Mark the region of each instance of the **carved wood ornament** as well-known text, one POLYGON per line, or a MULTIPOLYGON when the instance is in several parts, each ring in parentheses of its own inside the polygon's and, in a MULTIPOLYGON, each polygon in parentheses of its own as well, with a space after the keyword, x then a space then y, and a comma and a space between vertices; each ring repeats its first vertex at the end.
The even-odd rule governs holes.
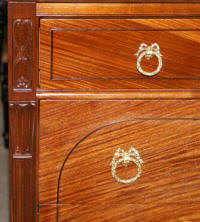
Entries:
POLYGON ((35 92, 35 84, 34 75, 37 75, 36 71, 36 59, 37 49, 35 45, 37 41, 35 27, 36 29, 36 24, 35 13, 36 7, 35 3, 14 3, 8 2, 8 31, 9 61, 9 108, 10 130, 9 134, 10 152, 10 222, 36 222, 37 212, 36 179, 36 151, 37 141, 36 137, 37 133, 37 119, 38 107, 35 92))
POLYGON ((11 142, 12 142, 13 154, 16 155, 23 155, 32 154, 33 147, 34 143, 35 131, 35 119, 36 121, 35 114, 35 110, 36 104, 33 102, 20 102, 18 103, 10 103, 10 119, 12 122, 12 126, 10 129, 10 134, 13 139, 11 142))
POLYGON ((200 52, 199 32, 200 0, 162 0, 158 2, 150 0, 74 0, 70 2, 66 0, 8 0, 9 92, 10 138, 10 222, 36 222, 123 221, 189 221, 193 220, 200 221, 199 189, 200 149, 200 80, 199 76, 200 52), (158 71, 155 76, 149 76, 152 72, 158 71), (133 56, 139 49, 139 57, 133 56))
POLYGON ((32 21, 29 19, 15 19, 13 22, 13 71, 14 69, 13 76, 13 89, 16 90, 31 90, 32 88, 32 65, 33 67, 32 60, 32 21))
POLYGON ((35 194, 35 187, 33 186, 35 179, 34 169, 35 167, 34 161, 35 155, 34 156, 36 140, 35 142, 36 130, 36 111, 37 107, 36 102, 10 102, 9 109, 10 107, 10 120, 12 124, 10 127, 10 143, 11 163, 12 161, 11 169, 10 182, 12 189, 11 194, 14 198, 13 197, 11 203, 11 207, 14 213, 11 221, 16 222, 23 222, 30 221, 30 222, 34 221, 34 215, 30 212, 34 212, 35 194))

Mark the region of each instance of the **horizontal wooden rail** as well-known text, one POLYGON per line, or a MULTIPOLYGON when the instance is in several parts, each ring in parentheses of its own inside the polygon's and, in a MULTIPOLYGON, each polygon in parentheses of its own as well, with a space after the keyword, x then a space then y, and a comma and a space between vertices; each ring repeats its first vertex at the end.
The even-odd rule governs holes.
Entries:
POLYGON ((104 3, 100 4, 96 3, 88 4, 90 3, 74 3, 76 4, 70 3, 37 3, 37 16, 48 16, 79 15, 83 16, 86 15, 92 15, 96 16, 98 15, 102 16, 106 15, 111 16, 117 15, 132 16, 186 16, 200 16, 200 4, 169 4, 171 3, 165 4, 150 3, 148 4, 138 4, 124 3, 126 4, 104 3))
POLYGON ((200 99, 200 90, 142 90, 120 91, 103 91, 99 92, 95 91, 91 92, 78 92, 56 91, 47 91, 39 90, 38 89, 37 94, 38 99, 85 99, 83 100, 92 99, 109 99, 113 100, 122 99, 200 99))

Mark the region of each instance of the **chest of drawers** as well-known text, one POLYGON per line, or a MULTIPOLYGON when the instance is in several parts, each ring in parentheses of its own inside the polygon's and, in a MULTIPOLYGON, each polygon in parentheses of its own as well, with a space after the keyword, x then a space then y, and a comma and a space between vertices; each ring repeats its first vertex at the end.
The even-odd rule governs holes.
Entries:
POLYGON ((86 1, 80 0, 51 2, 43 0, 33 1, 10 1, 8 6, 9 50, 10 163, 10 222, 101 222, 105 221, 130 222, 155 222, 159 221, 172 222, 200 221, 200 133, 200 28, 200 2, 196 1, 142 1, 94 0, 86 1))

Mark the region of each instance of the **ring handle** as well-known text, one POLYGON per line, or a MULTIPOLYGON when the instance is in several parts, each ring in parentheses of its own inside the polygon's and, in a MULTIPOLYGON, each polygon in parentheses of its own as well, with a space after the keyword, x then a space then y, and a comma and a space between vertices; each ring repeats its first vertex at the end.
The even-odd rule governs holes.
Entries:
POLYGON ((142 43, 139 48, 139 49, 135 55, 137 58, 138 56, 137 63, 137 68, 140 73, 146 76, 153 76, 160 72, 161 69, 163 64, 162 63, 162 56, 160 52, 160 48, 158 44, 156 43, 154 43, 149 46, 147 44, 143 43, 142 43), (143 57, 147 58, 148 60, 154 56, 156 56, 158 60, 158 65, 157 69, 152 72, 149 72, 145 71, 142 69, 140 64, 143 57))
POLYGON ((120 148, 118 148, 115 152, 111 162, 111 172, 112 176, 116 181, 120 183, 127 184, 131 183, 137 180, 140 176, 142 172, 142 168, 141 165, 143 162, 143 161, 140 157, 139 153, 135 148, 131 147, 128 152, 124 151, 124 149, 120 148), (118 165, 122 163, 125 167, 126 166, 131 162, 133 162, 137 167, 137 174, 133 177, 131 179, 127 179, 127 180, 119 178, 117 175, 116 170, 118 166, 118 165))

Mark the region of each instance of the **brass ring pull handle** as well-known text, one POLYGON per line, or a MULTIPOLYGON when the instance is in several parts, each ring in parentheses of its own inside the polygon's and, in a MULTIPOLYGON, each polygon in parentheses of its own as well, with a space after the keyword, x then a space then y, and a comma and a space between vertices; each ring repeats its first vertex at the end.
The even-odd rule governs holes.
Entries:
POLYGON ((138 52, 134 55, 137 57, 138 57, 137 62, 137 68, 140 73, 146 76, 151 76, 155 75, 160 72, 160 71, 162 67, 162 56, 160 52, 160 48, 158 44, 156 43, 154 43, 149 46, 147 44, 143 43, 142 43, 139 48, 138 52), (152 72, 147 72, 142 69, 140 64, 143 57, 147 58, 148 60, 154 56, 156 56, 158 60, 158 65, 157 69, 152 72))
POLYGON ((131 147, 128 152, 125 152, 124 149, 120 148, 118 148, 114 154, 114 157, 112 158, 111 165, 111 172, 112 176, 116 181, 120 183, 127 184, 131 183, 137 180, 140 176, 142 171, 141 166, 141 165, 143 162, 143 161, 140 157, 139 153, 135 148, 131 147), (132 162, 136 164, 138 170, 136 176, 133 177, 133 178, 125 180, 118 177, 116 173, 116 170, 119 164, 121 163, 125 166, 126 166, 131 162, 132 162))

